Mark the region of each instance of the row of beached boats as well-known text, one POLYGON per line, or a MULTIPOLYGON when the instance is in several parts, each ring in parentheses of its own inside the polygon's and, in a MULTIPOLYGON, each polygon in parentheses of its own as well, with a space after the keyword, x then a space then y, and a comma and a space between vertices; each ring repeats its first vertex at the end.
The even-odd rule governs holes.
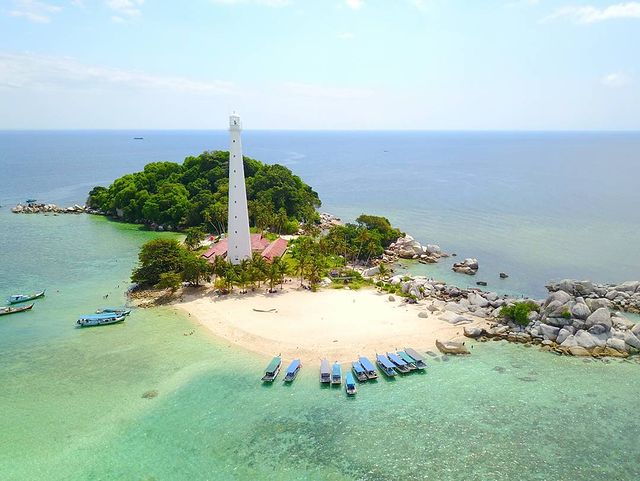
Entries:
MULTIPOLYGON (((393 377, 399 374, 405 374, 415 371, 424 371, 427 366, 425 358, 413 348, 406 348, 395 352, 388 352, 384 354, 376 354, 376 364, 382 373, 389 377, 393 377)), ((360 356, 357 361, 351 362, 351 370, 346 373, 345 380, 345 389, 348 395, 355 395, 357 391, 356 379, 361 382, 378 379, 378 373, 375 365, 366 356, 360 356)), ((342 385, 342 368, 340 362, 334 362, 332 366, 326 358, 320 361, 320 384, 342 385)), ((262 382, 273 382, 280 372, 282 365, 282 359, 280 355, 274 357, 266 368, 262 378, 262 382)), ((286 369, 283 383, 290 383, 294 381, 302 366, 300 359, 294 359, 286 369)))
POLYGON ((4 307, 0 307, 0 316, 12 314, 29 311, 34 307, 35 303, 32 303, 25 306, 15 307, 11 307, 14 305, 20 304, 38 299, 45 296, 45 289, 32 294, 19 294, 11 295, 7 300, 8 306, 4 307))

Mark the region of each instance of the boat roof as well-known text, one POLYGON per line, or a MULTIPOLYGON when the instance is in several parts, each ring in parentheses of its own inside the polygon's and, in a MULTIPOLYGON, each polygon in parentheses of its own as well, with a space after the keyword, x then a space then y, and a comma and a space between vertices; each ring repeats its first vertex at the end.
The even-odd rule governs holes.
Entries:
POLYGON ((397 354, 388 352, 387 355, 388 358, 394 362, 400 365, 405 365, 407 364, 405 360, 401 359, 397 354))
POLYGON ((379 362, 386 368, 394 368, 394 366, 389 360, 386 356, 382 355, 377 355, 376 357, 379 362))
POLYGON ((352 374, 351 372, 348 372, 346 376, 346 383, 348 386, 353 385, 355 386, 355 379, 352 374))
POLYGON ((415 361, 411 356, 404 351, 398 351, 398 355, 404 360, 408 363, 411 363, 415 361))
POLYGON ((83 315, 78 318, 83 319, 90 320, 99 319, 106 319, 115 317, 119 317, 117 313, 110 312, 110 313, 91 314, 83 315))
POLYGON ((275 356, 271 361, 265 370, 267 372, 273 372, 279 366, 281 362, 281 358, 279 356, 275 356))
POLYGON ((364 357, 360 357, 359 360, 360 363, 366 371, 375 371, 375 367, 368 358, 364 357))
POLYGON ((290 364, 287 369, 287 374, 291 373, 291 374, 295 372, 298 368, 300 365, 300 360, 298 359, 294 359, 290 364))
POLYGON ((414 360, 419 361, 425 361, 425 358, 418 353, 417 351, 412 348, 405 348, 405 352, 411 356, 414 360))
POLYGON ((337 362, 333 364, 332 371, 333 375, 341 375, 341 367, 339 363, 337 362))
POLYGON ((321 362, 321 364, 320 369, 323 374, 328 374, 330 371, 329 362, 325 359, 324 358, 321 362))
POLYGON ((355 361, 353 362, 352 363, 353 369, 358 373, 364 373, 365 371, 365 370, 359 361, 355 361))

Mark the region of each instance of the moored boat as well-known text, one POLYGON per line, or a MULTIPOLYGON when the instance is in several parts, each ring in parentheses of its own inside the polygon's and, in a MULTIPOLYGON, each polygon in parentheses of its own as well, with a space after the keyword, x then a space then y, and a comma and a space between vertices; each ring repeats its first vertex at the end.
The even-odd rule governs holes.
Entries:
POLYGON ((395 366, 385 355, 378 354, 376 357, 376 361, 379 367, 386 376, 392 377, 396 375, 395 366))
POLYGON ((401 373, 408 373, 411 369, 406 362, 395 353, 387 352, 386 355, 389 360, 394 364, 395 369, 401 373))
POLYGON ((416 365, 416 361, 404 351, 399 351, 398 350, 397 355, 405 361, 412 370, 417 369, 418 369, 416 365))
POLYGON ((284 382, 291 382, 294 380, 298 373, 301 367, 301 363, 299 359, 294 359, 287 368, 284 380, 284 382))
POLYGON ((280 370, 281 366, 281 357, 276 355, 271 361, 265 370, 265 375, 260 379, 264 382, 273 382, 277 376, 280 370))
POLYGON ((92 327, 105 325, 116 324, 124 321, 126 316, 113 316, 109 317, 83 318, 78 319, 76 323, 78 327, 92 327))
POLYGON ((365 370, 362 365, 358 361, 354 361, 353 363, 352 361, 352 370, 355 374, 356 377, 359 382, 366 382, 368 378, 365 370))
POLYGON ((3 315, 13 314, 15 313, 27 311, 32 309, 34 305, 33 303, 27 306, 17 308, 9 307, 4 307, 0 308, 0 316, 3 315))
POLYGON ((351 396, 355 395, 357 392, 357 388, 354 376, 351 372, 346 373, 345 387, 346 393, 351 396))
POLYGON ((8 298, 8 304, 15 304, 29 301, 37 299, 44 296, 46 290, 43 290, 29 295, 19 294, 13 295, 8 298))
POLYGON ((342 373, 340 364, 337 362, 335 362, 332 367, 331 382, 332 385, 340 385, 342 381, 342 373))
POLYGON ((409 356, 415 360, 415 364, 418 369, 425 369, 427 366, 425 358, 416 351, 415 349, 411 348, 406 348, 406 346, 404 351, 409 355, 409 356))
POLYGON ((330 383, 331 381, 331 373, 328 360, 326 358, 321 360, 320 369, 320 382, 324 384, 325 383, 330 383))
POLYGON ((96 313, 99 314, 114 314, 127 316, 131 313, 130 309, 123 308, 105 307, 107 308, 102 308, 97 310, 96 313))
POLYGON ((358 358, 361 365, 364 369, 368 379, 377 379, 378 375, 375 367, 373 364, 367 357, 362 356, 358 358))

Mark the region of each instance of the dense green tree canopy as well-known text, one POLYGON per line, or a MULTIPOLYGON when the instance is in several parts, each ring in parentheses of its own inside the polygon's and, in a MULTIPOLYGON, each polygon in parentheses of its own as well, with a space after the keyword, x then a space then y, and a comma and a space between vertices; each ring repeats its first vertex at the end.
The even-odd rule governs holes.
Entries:
MULTIPOLYGON (((92 208, 114 215, 118 215, 125 221, 137 223, 155 223, 180 228, 205 225, 206 230, 226 231, 228 188, 228 167, 229 153, 225 151, 214 151, 186 158, 183 164, 168 162, 154 162, 146 165, 141 172, 126 175, 116 180, 108 188, 96 187, 90 192, 87 204, 92 208)), ((279 164, 268 165, 244 156, 244 164, 251 225, 281 233, 292 233, 296 231, 300 223, 317 220, 316 208, 321 204, 317 193, 287 168, 279 164)))

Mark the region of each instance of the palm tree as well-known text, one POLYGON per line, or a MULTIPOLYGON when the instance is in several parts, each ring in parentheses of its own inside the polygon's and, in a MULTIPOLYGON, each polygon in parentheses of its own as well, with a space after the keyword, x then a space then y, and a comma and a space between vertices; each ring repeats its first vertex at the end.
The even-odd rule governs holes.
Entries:
POLYGON ((274 292, 276 284, 282 284, 284 280, 284 276, 286 273, 287 268, 286 264, 281 257, 274 257, 268 265, 266 275, 269 282, 269 292, 274 292))
POLYGON ((262 256, 260 252, 254 252, 252 256, 250 268, 251 275, 251 279, 252 283, 257 282, 259 288, 262 281, 264 281, 266 277, 266 273, 268 269, 268 264, 266 260, 262 256))

